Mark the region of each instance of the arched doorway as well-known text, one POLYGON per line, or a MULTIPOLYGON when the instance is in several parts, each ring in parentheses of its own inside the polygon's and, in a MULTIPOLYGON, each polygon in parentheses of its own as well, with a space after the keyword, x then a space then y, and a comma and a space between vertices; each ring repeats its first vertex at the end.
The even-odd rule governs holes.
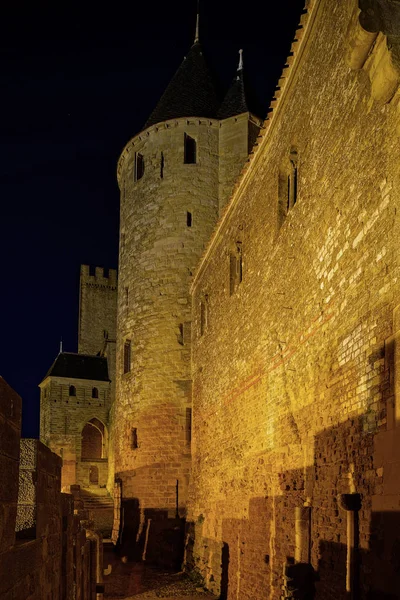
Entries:
POLYGON ((81 455, 81 459, 100 459, 105 458, 106 454, 105 443, 105 427, 103 423, 95 417, 84 425, 82 432, 81 455))

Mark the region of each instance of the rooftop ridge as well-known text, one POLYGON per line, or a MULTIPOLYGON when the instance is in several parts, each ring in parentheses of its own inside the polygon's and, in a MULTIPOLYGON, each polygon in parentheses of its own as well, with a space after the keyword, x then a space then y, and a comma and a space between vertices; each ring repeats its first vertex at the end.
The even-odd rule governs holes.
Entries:
POLYGON ((324 0, 305 0, 305 5, 301 15, 299 25, 295 32, 295 36, 291 46, 290 51, 275 90, 274 96, 269 104, 268 115, 264 121, 259 134, 247 159, 237 179, 228 202, 225 206, 216 224, 213 232, 198 263, 190 288, 190 293, 194 290, 205 267, 205 261, 215 246, 218 235, 236 206, 240 191, 246 187, 248 180, 249 173, 254 167, 260 154, 260 149, 266 145, 270 133, 280 111, 281 107, 296 73, 298 65, 311 32, 319 9, 324 0))

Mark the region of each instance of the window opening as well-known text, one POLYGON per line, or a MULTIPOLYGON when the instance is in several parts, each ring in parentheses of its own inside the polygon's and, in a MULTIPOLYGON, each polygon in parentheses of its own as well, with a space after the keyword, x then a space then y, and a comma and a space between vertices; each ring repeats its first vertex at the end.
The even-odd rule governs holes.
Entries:
POLYGON ((190 408, 186 408, 186 440, 189 444, 190 443, 192 439, 192 409, 190 408))
POLYGON ((184 325, 182 322, 178 327, 179 329, 178 342, 180 345, 184 345, 184 325))
POLYGON ((288 211, 296 204, 297 199, 298 177, 298 162, 297 151, 292 149, 290 155, 290 174, 288 180, 288 211))
POLYGON ((135 181, 139 180, 143 177, 144 173, 144 159, 143 155, 138 152, 135 155, 135 181))
POLYGON ((92 398, 97 399, 98 399, 99 395, 98 390, 98 388, 94 387, 92 390, 92 398))
POLYGON ((161 152, 160 167, 160 177, 162 180, 164 173, 164 156, 163 152, 161 152))
POLYGON ((76 395, 76 390, 75 386, 71 385, 69 387, 69 396, 71 396, 75 397, 76 395))
POLYGON ((184 137, 184 164, 196 164, 196 140, 187 134, 185 132, 184 137))
POLYGON ((124 355, 123 360, 124 370, 124 374, 130 372, 131 368, 131 342, 130 340, 126 340, 124 346, 124 355))
POLYGON ((138 443, 137 428, 133 428, 132 431, 132 439, 131 437, 132 445, 132 449, 137 449, 138 447, 138 443))
POLYGON ((230 253, 230 294, 232 295, 236 290, 238 286, 243 280, 243 265, 242 246, 242 242, 236 242, 236 246, 235 251, 230 253))
POLYGON ((187 214, 187 227, 192 227, 192 213, 188 211, 187 214))

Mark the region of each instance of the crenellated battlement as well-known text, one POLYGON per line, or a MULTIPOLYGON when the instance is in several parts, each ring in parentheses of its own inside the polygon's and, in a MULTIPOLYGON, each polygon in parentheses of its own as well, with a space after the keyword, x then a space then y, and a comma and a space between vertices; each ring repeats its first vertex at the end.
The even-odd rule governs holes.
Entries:
POLYGON ((116 269, 108 269, 103 267, 88 265, 81 265, 81 285, 98 285, 113 288, 117 288, 118 273, 116 269))

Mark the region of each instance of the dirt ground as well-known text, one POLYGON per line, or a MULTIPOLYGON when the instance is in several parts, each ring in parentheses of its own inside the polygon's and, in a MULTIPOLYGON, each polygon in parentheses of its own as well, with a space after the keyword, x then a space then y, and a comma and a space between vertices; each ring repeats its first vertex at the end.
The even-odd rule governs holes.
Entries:
POLYGON ((216 600, 216 598, 195 585, 184 573, 174 573, 160 570, 142 563, 122 562, 120 558, 116 556, 110 546, 106 546, 104 553, 104 564, 106 569, 109 564, 113 567, 111 574, 104 577, 105 591, 105 600, 156 600, 160 598, 167 600, 173 600, 182 598, 186 600, 216 600))

